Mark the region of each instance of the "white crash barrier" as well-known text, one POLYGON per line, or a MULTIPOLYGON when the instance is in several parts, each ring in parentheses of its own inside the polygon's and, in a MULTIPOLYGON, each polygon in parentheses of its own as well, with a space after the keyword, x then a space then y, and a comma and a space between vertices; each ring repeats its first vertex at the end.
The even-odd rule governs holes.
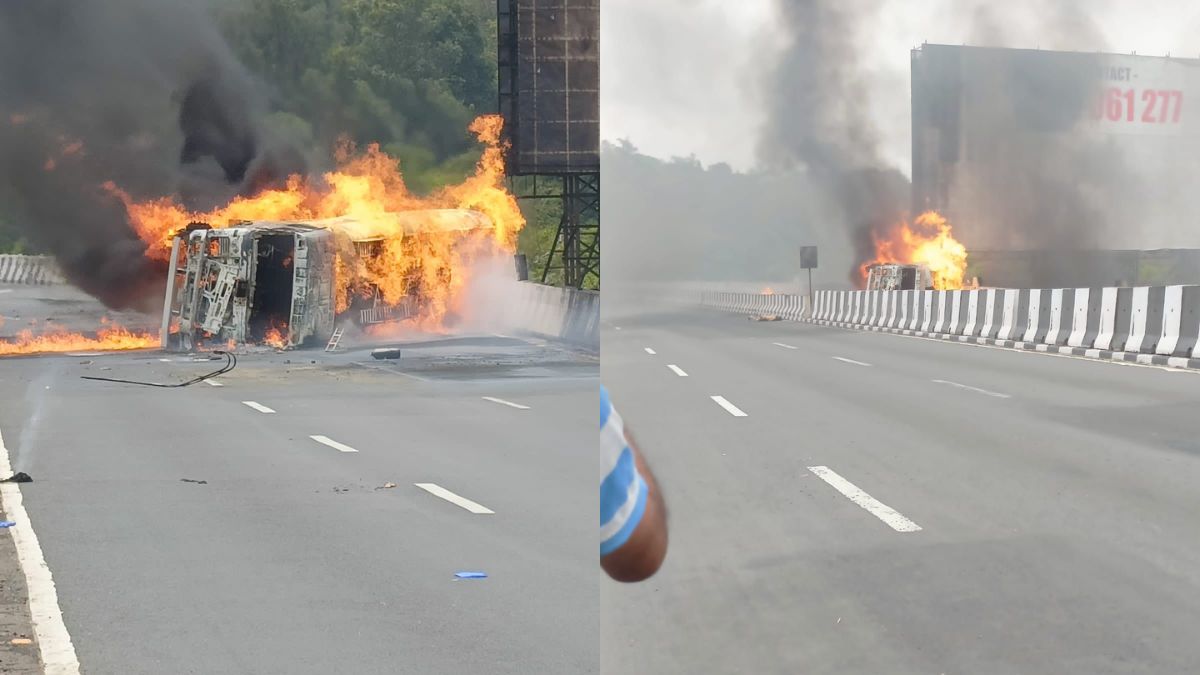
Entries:
POLYGON ((0 254, 0 283, 17 284, 43 285, 60 284, 65 283, 65 279, 54 260, 48 256, 33 256, 13 254, 0 254))

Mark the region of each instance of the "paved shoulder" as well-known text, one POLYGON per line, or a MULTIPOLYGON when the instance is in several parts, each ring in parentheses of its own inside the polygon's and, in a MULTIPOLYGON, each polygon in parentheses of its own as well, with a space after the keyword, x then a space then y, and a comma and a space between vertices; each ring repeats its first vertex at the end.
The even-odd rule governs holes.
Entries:
MULTIPOLYGON (((14 543, 8 529, 0 529, 0 673, 10 674, 32 674, 41 673, 28 604, 27 588, 14 543)), ((0 520, 8 521, 8 514, 5 510, 0 516, 0 520)))

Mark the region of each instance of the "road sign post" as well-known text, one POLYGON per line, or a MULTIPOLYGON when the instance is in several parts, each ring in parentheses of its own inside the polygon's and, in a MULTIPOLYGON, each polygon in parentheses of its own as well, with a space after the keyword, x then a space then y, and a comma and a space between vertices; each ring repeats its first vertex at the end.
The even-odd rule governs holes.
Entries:
POLYGON ((807 303, 810 316, 812 311, 813 299, 812 270, 818 267, 818 248, 815 246, 800 246, 800 263, 801 269, 807 270, 808 278, 808 299, 807 303))

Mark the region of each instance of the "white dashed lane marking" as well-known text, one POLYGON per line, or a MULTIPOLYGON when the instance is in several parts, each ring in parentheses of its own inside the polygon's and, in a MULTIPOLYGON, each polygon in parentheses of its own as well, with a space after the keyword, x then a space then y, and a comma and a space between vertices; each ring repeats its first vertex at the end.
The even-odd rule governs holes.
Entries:
POLYGON ((276 412, 276 411, 268 407, 254 401, 243 401, 242 403, 247 406, 262 413, 268 414, 272 414, 276 412))
POLYGON ((345 453, 358 453, 357 449, 333 440, 324 435, 311 435, 310 438, 315 441, 338 450, 345 453))
POLYGON ((526 410, 531 408, 528 406, 516 403, 502 399, 488 396, 484 396, 483 399, 494 403, 496 403, 517 409, 526 410))
POLYGON ((493 511, 473 501, 456 494, 436 484, 430 483, 415 483, 414 485, 436 496, 459 506, 475 514, 495 514, 493 511))
POLYGON ((732 415, 736 417, 746 417, 749 415, 730 402, 722 396, 716 395, 709 397, 720 406, 732 415))
POLYGON ((657 354, 655 350, 649 347, 645 347, 644 349, 647 354, 653 355, 657 354))
POLYGON ((843 357, 835 356, 834 355, 833 359, 846 363, 870 368, 871 364, 843 357))
POLYGON ((667 367, 671 370, 677 375, 681 377, 686 377, 689 375, 676 365, 672 364, 668 364, 667 367))
POLYGON ((933 379, 932 382, 951 386, 992 397, 1006 399, 1011 397, 1010 395, 998 392, 991 391, 955 382, 937 379, 933 379))
POLYGON ((904 533, 921 531, 921 527, 890 507, 882 503, 826 466, 812 466, 807 469, 855 503, 897 531, 904 533))

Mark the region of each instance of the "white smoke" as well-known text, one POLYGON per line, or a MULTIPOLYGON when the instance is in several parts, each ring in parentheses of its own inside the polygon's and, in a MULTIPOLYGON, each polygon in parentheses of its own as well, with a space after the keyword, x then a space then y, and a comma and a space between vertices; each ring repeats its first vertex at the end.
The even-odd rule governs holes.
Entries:
POLYGON ((517 280, 515 261, 511 255, 499 253, 476 260, 468 269, 469 280, 461 295, 459 319, 456 328, 459 332, 478 333, 509 333, 523 328, 521 312, 522 297, 520 284, 517 280))

